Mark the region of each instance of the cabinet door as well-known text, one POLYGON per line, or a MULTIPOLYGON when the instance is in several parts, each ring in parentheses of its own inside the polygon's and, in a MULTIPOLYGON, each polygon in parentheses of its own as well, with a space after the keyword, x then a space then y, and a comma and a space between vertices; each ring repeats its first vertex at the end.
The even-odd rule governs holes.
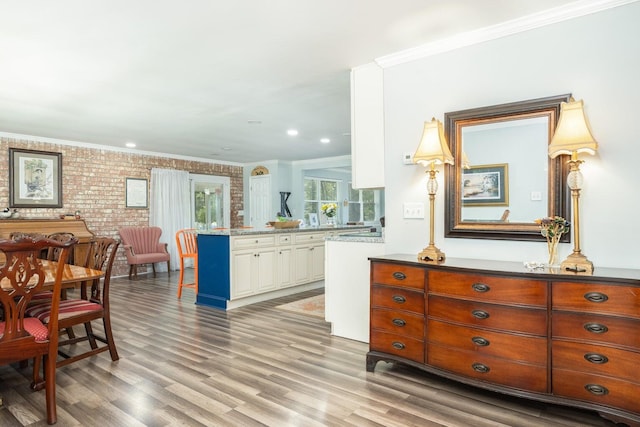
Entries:
POLYGON ((255 257, 254 251, 238 251, 233 253, 232 258, 232 272, 231 295, 231 299, 247 296, 253 294, 252 279, 252 268, 255 257))
POLYGON ((252 270, 252 280, 254 288, 254 293, 259 293, 276 289, 275 272, 276 253, 275 249, 264 249, 266 250, 257 251, 252 270))
POLYGON ((308 283, 310 280, 311 274, 309 266, 309 258, 310 246, 299 246, 295 248, 295 265, 294 269, 295 273, 295 284, 308 283))
POLYGON ((310 281, 314 281, 323 280, 324 278, 325 247, 324 243, 320 245, 315 245, 310 248, 310 255, 309 259, 310 265, 310 281))
POLYGON ((279 288, 283 288, 291 286, 295 284, 294 278, 293 273, 294 275, 293 253, 291 247, 287 247, 285 248, 279 248, 277 255, 277 283, 279 288))

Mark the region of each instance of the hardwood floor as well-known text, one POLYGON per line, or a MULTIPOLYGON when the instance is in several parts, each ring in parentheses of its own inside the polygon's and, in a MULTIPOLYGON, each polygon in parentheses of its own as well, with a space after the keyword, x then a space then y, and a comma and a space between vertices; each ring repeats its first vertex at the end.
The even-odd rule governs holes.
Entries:
MULTIPOLYGON (((57 371, 58 426, 306 426, 614 426, 591 412, 521 400, 468 387, 403 366, 380 362, 373 374, 365 371, 367 344, 331 336, 329 325, 321 319, 274 308, 279 304, 311 296, 320 291, 311 291, 226 312, 195 305, 192 290, 185 290, 181 301, 176 300, 177 272, 168 277, 161 272, 155 280, 143 277, 138 282, 120 278, 112 280, 111 300, 113 328, 121 360, 112 363, 107 352, 61 368, 57 371)), ((21 369, 16 365, 0 366, 0 426, 46 426, 44 393, 29 390, 30 368, 21 369)))

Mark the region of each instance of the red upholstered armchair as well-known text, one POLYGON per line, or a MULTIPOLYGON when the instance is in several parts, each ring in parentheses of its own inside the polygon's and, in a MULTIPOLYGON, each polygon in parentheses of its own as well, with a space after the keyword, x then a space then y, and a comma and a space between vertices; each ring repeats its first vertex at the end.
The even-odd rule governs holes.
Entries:
POLYGON ((170 274, 170 255, 167 249, 168 244, 159 242, 162 231, 160 227, 152 226, 148 227, 126 227, 119 230, 120 235, 127 260, 127 262, 130 266, 129 275, 130 280, 134 274, 135 279, 137 279, 137 266, 144 264, 151 264, 153 269, 154 277, 156 276, 155 263, 160 262, 166 262, 168 271, 170 274))

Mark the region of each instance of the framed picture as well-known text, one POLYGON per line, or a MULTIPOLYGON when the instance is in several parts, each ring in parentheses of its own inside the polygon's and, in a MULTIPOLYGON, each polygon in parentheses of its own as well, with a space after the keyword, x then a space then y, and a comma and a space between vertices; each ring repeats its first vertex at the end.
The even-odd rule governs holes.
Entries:
POLYGON ((58 208, 62 207, 62 153, 57 153, 9 148, 9 207, 14 208, 58 208))
POLYGON ((309 218, 309 226, 312 227, 318 227, 319 225, 318 217, 317 213, 310 213, 308 214, 309 218))
POLYGON ((142 209, 148 207, 148 180, 143 178, 126 178, 126 208, 138 208, 142 209))
POLYGON ((462 192, 461 190, 463 204, 469 206, 479 206, 488 205, 505 206, 509 204, 508 189, 508 164, 495 164, 491 165, 481 165, 473 166, 468 169, 463 169, 462 184, 462 192))

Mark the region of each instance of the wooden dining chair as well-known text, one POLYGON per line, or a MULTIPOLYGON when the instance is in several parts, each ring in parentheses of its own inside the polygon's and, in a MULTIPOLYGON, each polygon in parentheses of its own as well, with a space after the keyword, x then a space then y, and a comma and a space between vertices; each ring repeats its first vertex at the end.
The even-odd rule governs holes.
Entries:
POLYGON ((0 324, 0 365, 34 358, 34 364, 44 358, 44 381, 40 376, 40 369, 34 369, 33 374, 32 389, 45 388, 47 420, 48 424, 55 424, 57 420, 56 395, 56 361, 58 346, 58 315, 61 285, 67 257, 77 240, 73 239, 63 242, 35 238, 20 238, 16 240, 0 240, 0 252, 4 254, 6 260, 0 267, 0 300, 3 310, 3 318, 0 324), (50 311, 53 320, 46 325, 37 319, 26 317, 26 311, 30 301, 34 295, 43 290, 47 275, 39 257, 40 253, 50 247, 61 249, 57 266, 53 280, 53 292, 50 303, 50 311))
MULTIPOLYGON (((59 342, 58 355, 62 357, 57 361, 56 366, 60 367, 108 350, 113 361, 119 360, 111 325, 109 299, 109 291, 112 268, 119 244, 115 239, 104 237, 98 237, 92 242, 87 264, 88 268, 104 271, 103 277, 84 283, 81 289, 81 297, 61 301, 57 318, 58 328, 64 329, 79 325, 84 325, 85 334, 59 342), (89 342, 89 349, 79 353, 75 346, 69 349, 63 347, 85 341, 89 342), (92 327, 93 320, 102 320, 104 335, 95 334, 92 327), (98 345, 97 340, 106 345, 98 345)), ((47 324, 54 319, 53 308, 46 304, 32 305, 27 310, 27 314, 47 324)))
POLYGON ((181 229, 176 234, 176 240, 179 257, 180 269, 177 296, 180 300, 183 287, 194 289, 196 296, 198 292, 198 256, 197 233, 197 229, 181 229), (192 259, 193 261, 194 273, 194 281, 191 283, 184 283, 185 260, 192 259))

